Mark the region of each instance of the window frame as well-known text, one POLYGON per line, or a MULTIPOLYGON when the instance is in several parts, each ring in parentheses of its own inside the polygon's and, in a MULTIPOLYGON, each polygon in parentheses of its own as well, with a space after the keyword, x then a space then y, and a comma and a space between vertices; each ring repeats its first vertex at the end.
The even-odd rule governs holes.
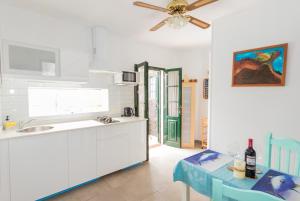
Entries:
POLYGON ((104 113, 109 112, 110 108, 109 100, 110 98, 109 89, 107 88, 94 88, 66 87, 28 87, 27 91, 28 95, 28 103, 27 107, 28 111, 28 117, 31 118, 41 118, 54 117, 58 117, 79 116, 98 113, 104 113), (34 114, 34 112, 30 112, 33 110, 29 108, 31 107, 30 95, 30 90, 32 90, 33 89, 38 89, 53 90, 57 90, 57 92, 55 93, 59 94, 58 90, 97 90, 102 91, 100 90, 105 90, 105 92, 103 93, 107 94, 107 100, 105 100, 103 108, 101 111, 88 111, 84 112, 73 111, 69 113, 68 112, 62 113, 64 112, 59 112, 59 107, 62 105, 58 103, 59 99, 57 94, 56 97, 57 95, 55 102, 56 108, 56 112, 55 110, 54 114, 49 113, 47 114, 34 114))

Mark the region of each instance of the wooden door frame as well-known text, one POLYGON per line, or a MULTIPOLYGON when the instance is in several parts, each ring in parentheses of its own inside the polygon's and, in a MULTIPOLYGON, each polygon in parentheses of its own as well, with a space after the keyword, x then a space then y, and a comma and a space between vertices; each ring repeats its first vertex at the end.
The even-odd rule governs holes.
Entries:
MULTIPOLYGON (((195 122, 196 108, 196 83, 198 82, 190 82, 188 78, 185 78, 183 81, 182 86, 182 90, 184 90, 184 88, 191 88, 191 120, 190 137, 190 143, 184 143, 182 140, 181 144, 182 148, 194 148, 195 146, 195 131, 196 125, 195 127, 196 120, 195 122)), ((182 104, 182 111, 184 114, 184 104, 182 104)), ((182 95, 182 99, 184 100, 184 95, 182 95)), ((183 125, 184 121, 182 118, 182 123, 183 125)))

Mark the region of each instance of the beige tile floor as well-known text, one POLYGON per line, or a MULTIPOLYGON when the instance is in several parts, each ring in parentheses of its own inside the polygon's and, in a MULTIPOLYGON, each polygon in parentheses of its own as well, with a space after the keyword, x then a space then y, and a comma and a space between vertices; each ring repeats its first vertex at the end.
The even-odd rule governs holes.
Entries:
MULTIPOLYGON (((200 150, 186 150, 173 148, 165 146, 161 146, 150 149, 150 160, 142 165, 136 167, 111 174, 101 178, 93 183, 74 190, 52 199, 50 201, 180 201, 181 197, 182 183, 178 182, 174 183, 172 180, 173 169, 179 160, 191 155, 200 150)), ((191 190, 191 201, 208 201, 209 199, 191 190)))

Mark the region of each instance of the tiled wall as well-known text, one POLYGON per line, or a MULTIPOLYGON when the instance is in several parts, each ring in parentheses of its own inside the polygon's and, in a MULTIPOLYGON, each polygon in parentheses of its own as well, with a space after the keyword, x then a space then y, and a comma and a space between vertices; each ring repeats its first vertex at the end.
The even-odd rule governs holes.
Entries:
POLYGON ((113 84, 113 74, 106 73, 104 74, 92 74, 91 72, 89 82, 85 84, 80 83, 64 82, 43 82, 33 81, 22 79, 2 78, 1 91, 1 103, 0 107, 2 120, 4 120, 7 114, 11 119, 18 122, 21 121, 25 121, 29 119, 28 114, 28 96, 27 91, 28 87, 72 87, 79 88, 83 87, 90 88, 104 88, 109 89, 109 95, 110 111, 106 113, 72 115, 51 117, 38 118, 36 122, 40 123, 44 123, 60 121, 66 121, 82 119, 87 118, 93 118, 96 116, 105 115, 120 116, 122 112, 123 108, 128 106, 133 107, 134 101, 133 95, 133 91, 134 91, 132 86, 118 86, 113 84))

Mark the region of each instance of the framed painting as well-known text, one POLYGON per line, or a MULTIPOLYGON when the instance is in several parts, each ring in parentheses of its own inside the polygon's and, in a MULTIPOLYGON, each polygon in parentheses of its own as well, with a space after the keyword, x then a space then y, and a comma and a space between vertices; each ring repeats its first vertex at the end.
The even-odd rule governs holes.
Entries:
POLYGON ((253 86, 284 86, 285 84, 286 67, 287 59, 288 44, 281 44, 277 45, 265 47, 236 52, 234 54, 233 61, 232 82, 232 86, 236 87, 253 86))

